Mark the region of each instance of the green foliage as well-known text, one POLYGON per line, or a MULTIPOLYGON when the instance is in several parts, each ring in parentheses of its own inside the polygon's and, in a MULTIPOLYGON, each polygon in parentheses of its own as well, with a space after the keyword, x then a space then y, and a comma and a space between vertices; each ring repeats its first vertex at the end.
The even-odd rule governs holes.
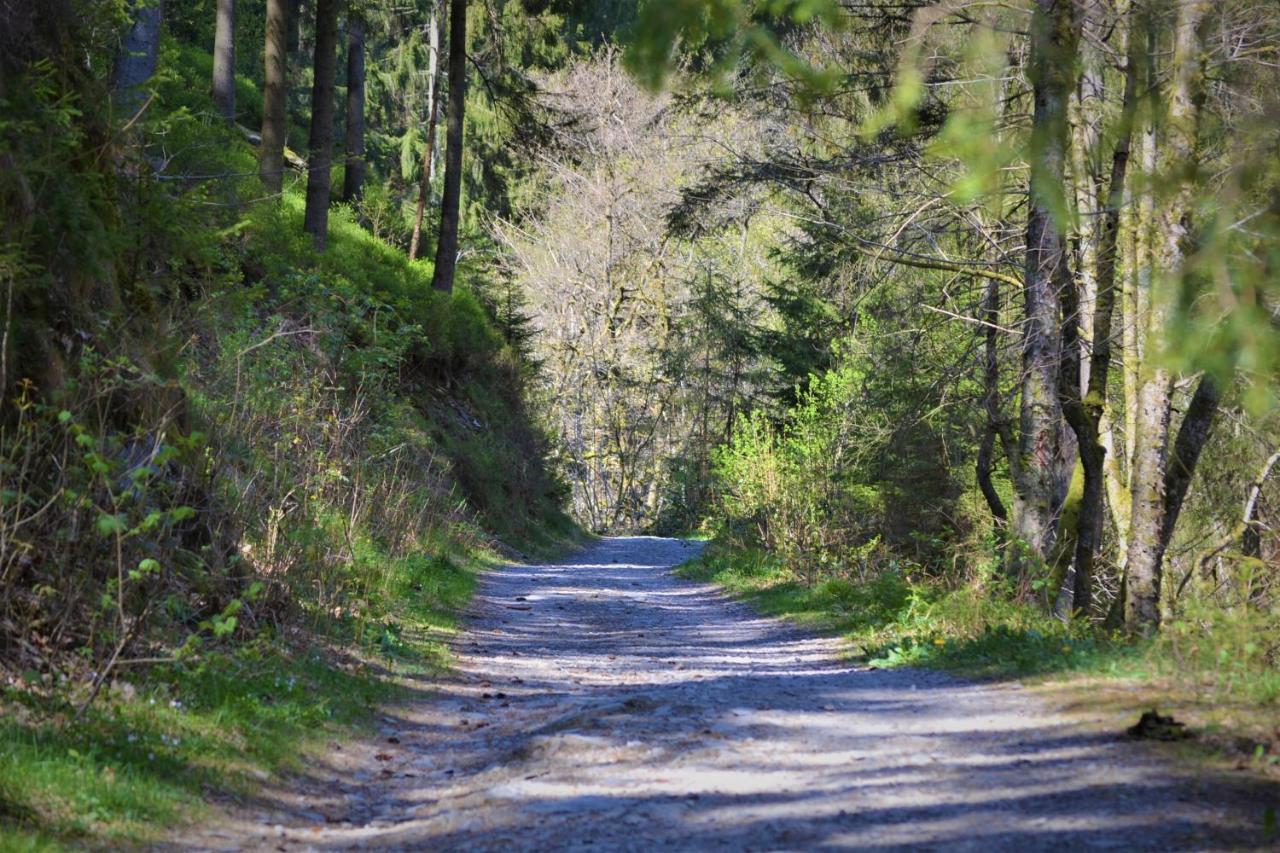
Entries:
POLYGON ((1064 623, 1047 615, 1033 604, 1015 603, 991 589, 973 585, 954 588, 926 576, 915 566, 899 564, 858 580, 830 579, 811 585, 801 583, 785 562, 759 552, 736 550, 714 545, 703 559, 682 570, 689 577, 717 582, 770 615, 782 616, 846 637, 856 653, 875 666, 934 666, 978 676, 1000 676, 1080 672, 1134 674, 1148 666, 1143 648, 1097 634, 1078 623, 1064 623))
POLYGON ((1257 560, 1245 558, 1232 567, 1230 577, 1225 579, 1225 601, 1207 595, 1189 596, 1183 601, 1176 618, 1164 625, 1156 645, 1175 666, 1180 676, 1209 691, 1217 699, 1242 699, 1269 707, 1280 705, 1280 626, 1266 605, 1271 592, 1266 588, 1272 568, 1257 560))
POLYGON ((303 748, 333 734, 337 727, 364 722, 372 705, 396 696, 396 688, 360 667, 348 673, 321 657, 307 654, 287 655, 270 644, 252 644, 230 653, 205 655, 197 662, 176 664, 156 672, 140 685, 117 680, 103 700, 80 718, 70 719, 72 708, 13 689, 0 696, 0 832, 5 833, 4 846, 19 842, 37 847, 89 841, 115 845, 159 840, 157 831, 201 813, 208 788, 247 792, 258 774, 284 772, 298 768, 303 748))
MULTIPOLYGON (((307 742, 363 719, 392 689, 362 662, 379 656, 400 671, 431 671, 448 663, 446 640, 495 534, 520 547, 555 548, 577 532, 558 507, 563 490, 545 471, 546 439, 522 408, 526 369, 480 299, 463 287, 450 297, 432 292, 430 263, 408 261, 391 242, 405 235, 402 215, 376 183, 359 211, 336 210, 328 252, 317 256, 301 231, 302 197, 292 186, 280 200, 262 199, 255 153, 239 129, 227 127, 210 109, 204 18, 176 8, 143 112, 114 116, 105 79, 81 76, 80 30, 62 32, 75 63, 32 62, 0 103, 0 271, 7 345, 0 395, 0 678, 11 686, 0 700, 0 832, 28 847, 151 842, 159 829, 195 815, 208 788, 247 790, 259 774, 293 767, 307 742)), ((238 80, 241 122, 256 126, 262 105, 252 80, 238 80)), ((242 48, 240 69, 253 71, 254 52, 242 48)), ((122 22, 103 13, 92 24, 117 29, 122 22)), ((111 65, 93 49, 95 69, 111 65)))
MULTIPOLYGON (((206 49, 165 38, 162 44, 157 76, 152 82, 157 98, 156 108, 172 117, 185 112, 201 121, 208 135, 203 141, 207 147, 220 137, 223 123, 213 106, 209 90, 213 64, 211 55, 206 49)), ((236 113, 237 124, 256 131, 262 125, 262 92, 259 84, 250 76, 238 74, 235 79, 236 113)), ((211 151, 202 151, 194 155, 204 164, 210 164, 211 151)))
POLYGON ((915 395, 913 383, 901 374, 890 373, 892 356, 875 356, 875 336, 869 333, 836 348, 834 369, 811 377, 797 393, 798 400, 777 423, 759 411, 739 421, 731 441, 715 453, 716 489, 720 497, 713 520, 727 541, 765 547, 812 585, 823 577, 867 577, 907 556, 930 567, 947 559, 948 539, 966 518, 956 501, 958 489, 936 457, 948 424, 912 418, 923 400, 915 395), (867 369, 870 362, 879 361, 877 370, 867 369))
POLYGON ((840 4, 827 0, 679 0, 675 2, 648 1, 640 4, 638 17, 626 33, 628 67, 644 83, 654 89, 661 86, 676 63, 677 49, 703 60, 712 75, 725 75, 743 60, 775 67, 787 75, 801 81, 812 91, 828 90, 839 74, 836 70, 816 67, 783 45, 778 34, 791 25, 803 26, 819 21, 829 27, 840 27, 840 4))

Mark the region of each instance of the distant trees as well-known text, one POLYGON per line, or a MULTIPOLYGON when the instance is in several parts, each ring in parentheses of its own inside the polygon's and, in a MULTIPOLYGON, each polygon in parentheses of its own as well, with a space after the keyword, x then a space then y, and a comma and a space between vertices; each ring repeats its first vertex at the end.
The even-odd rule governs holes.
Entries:
POLYGON ((768 219, 745 204, 723 226, 706 224, 697 238, 668 237, 663 216, 672 199, 670 188, 688 183, 727 145, 749 149, 752 126, 711 120, 700 124, 671 110, 671 99, 647 94, 622 70, 614 53, 606 51, 540 81, 557 93, 565 130, 538 152, 542 165, 525 191, 527 206, 494 227, 533 326, 532 355, 540 365, 538 394, 561 440, 559 454, 576 516, 595 531, 634 530, 695 521, 713 449, 730 435, 734 419, 760 381, 759 356, 748 344, 750 323, 761 308, 759 280, 767 267, 760 232, 768 219))

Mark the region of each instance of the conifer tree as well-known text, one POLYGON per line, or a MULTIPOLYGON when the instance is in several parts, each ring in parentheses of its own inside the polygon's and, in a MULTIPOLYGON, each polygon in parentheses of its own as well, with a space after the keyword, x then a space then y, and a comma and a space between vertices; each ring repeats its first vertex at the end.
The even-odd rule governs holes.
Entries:
POLYGON ((311 113, 304 230, 312 235, 313 245, 320 252, 327 247, 328 208, 330 200, 332 155, 336 101, 336 79, 339 0, 316 0, 316 35, 313 68, 314 79, 311 102, 311 113))
POLYGON ((466 63, 466 0, 450 0, 448 68, 449 96, 446 132, 446 148, 439 234, 432 285, 435 290, 447 293, 453 290, 458 248, 463 150, 463 131, 467 76, 466 63))
POLYGON ((222 118, 229 123, 235 123, 236 107, 235 76, 235 0, 217 0, 216 13, 216 25, 213 58, 212 91, 215 106, 222 118))

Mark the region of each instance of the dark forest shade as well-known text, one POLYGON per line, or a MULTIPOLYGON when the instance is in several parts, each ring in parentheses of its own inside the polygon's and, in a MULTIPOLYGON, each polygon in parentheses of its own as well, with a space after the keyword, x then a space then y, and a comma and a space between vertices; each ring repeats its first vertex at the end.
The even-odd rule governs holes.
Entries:
POLYGON ((338 27, 338 0, 316 0, 316 36, 313 67, 314 76, 309 144, 304 230, 312 235, 314 247, 319 251, 325 250, 327 242, 328 208, 330 203, 332 154, 336 105, 336 82, 338 27))
POLYGON ((301 46, 301 25, 303 16, 302 4, 301 0, 284 0, 286 8, 287 21, 286 25, 287 29, 287 52, 289 56, 296 56, 301 46))
POLYGON ((452 292, 458 249, 458 241, 466 72, 466 0, 450 0, 449 79, 449 97, 446 133, 446 150, 440 228, 432 285, 436 291, 452 292))

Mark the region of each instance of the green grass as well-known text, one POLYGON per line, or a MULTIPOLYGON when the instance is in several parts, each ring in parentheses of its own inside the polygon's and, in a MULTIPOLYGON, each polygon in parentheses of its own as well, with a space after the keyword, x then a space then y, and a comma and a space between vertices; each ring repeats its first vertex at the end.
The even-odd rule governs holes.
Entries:
POLYGON ((931 583, 912 582, 896 572, 883 572, 864 584, 833 578, 808 586, 775 559, 758 553, 729 551, 712 545, 704 557, 680 570, 687 577, 717 583, 766 614, 782 617, 849 639, 852 653, 882 667, 913 665, 940 668, 977 677, 1021 676, 1071 672, 1135 674, 1147 667, 1147 646, 1119 640, 1076 624, 1068 625, 1041 613, 1036 607, 1003 601, 973 588, 948 589, 931 583))
POLYGON ((247 791, 255 777, 293 768, 304 745, 322 731, 334 732, 362 721, 374 703, 389 698, 391 687, 368 671, 347 672, 314 655, 291 656, 274 649, 252 649, 209 657, 196 667, 152 673, 144 687, 102 698, 78 721, 72 708, 32 700, 31 695, 14 692, 5 697, 5 717, 0 727, 0 807, 7 825, 0 830, 5 846, 42 848, 60 842, 143 843, 176 821, 198 815, 205 788, 234 792, 247 791))
POLYGON ((304 638, 308 650, 292 651, 282 641, 265 638, 230 652, 208 654, 193 663, 152 668, 127 685, 130 673, 121 672, 117 688, 102 695, 79 720, 66 700, 41 699, 28 690, 12 689, 0 696, 0 850, 54 850, 72 846, 134 846, 160 839, 176 824, 200 819, 208 792, 246 793, 266 779, 296 769, 316 744, 358 735, 378 705, 404 695, 398 676, 436 672, 449 664, 445 640, 456 628, 457 615, 474 592, 476 571, 496 560, 493 556, 412 556, 401 559, 390 574, 392 604, 381 618, 361 624, 351 620, 329 626, 325 635, 304 638))
POLYGON ((457 630, 459 613, 474 594, 477 569, 497 562, 491 554, 463 559, 442 554, 433 557, 414 553, 397 561, 385 598, 401 603, 384 617, 359 626, 358 637, 364 648, 394 662, 403 673, 418 674, 443 671, 451 664, 446 639, 457 630))
POLYGON ((1267 615, 1188 608, 1176 619, 1169 620, 1156 640, 1133 640, 1077 623, 1068 625, 1045 615, 1036 604, 1019 604, 975 587, 947 588, 934 583, 913 581, 889 570, 863 583, 829 579, 808 587, 776 559, 757 552, 734 551, 713 543, 700 559, 677 570, 687 578, 717 583, 764 614, 785 618, 849 640, 851 655, 878 667, 918 666, 941 669, 980 679, 1021 679, 1050 705, 1074 716, 1084 726, 1113 734, 1132 724, 1145 709, 1158 708, 1189 725, 1199 736, 1178 754, 1222 769, 1248 766, 1261 773, 1280 774, 1280 732, 1275 728, 1276 704, 1280 699, 1280 672, 1266 660, 1267 615))

